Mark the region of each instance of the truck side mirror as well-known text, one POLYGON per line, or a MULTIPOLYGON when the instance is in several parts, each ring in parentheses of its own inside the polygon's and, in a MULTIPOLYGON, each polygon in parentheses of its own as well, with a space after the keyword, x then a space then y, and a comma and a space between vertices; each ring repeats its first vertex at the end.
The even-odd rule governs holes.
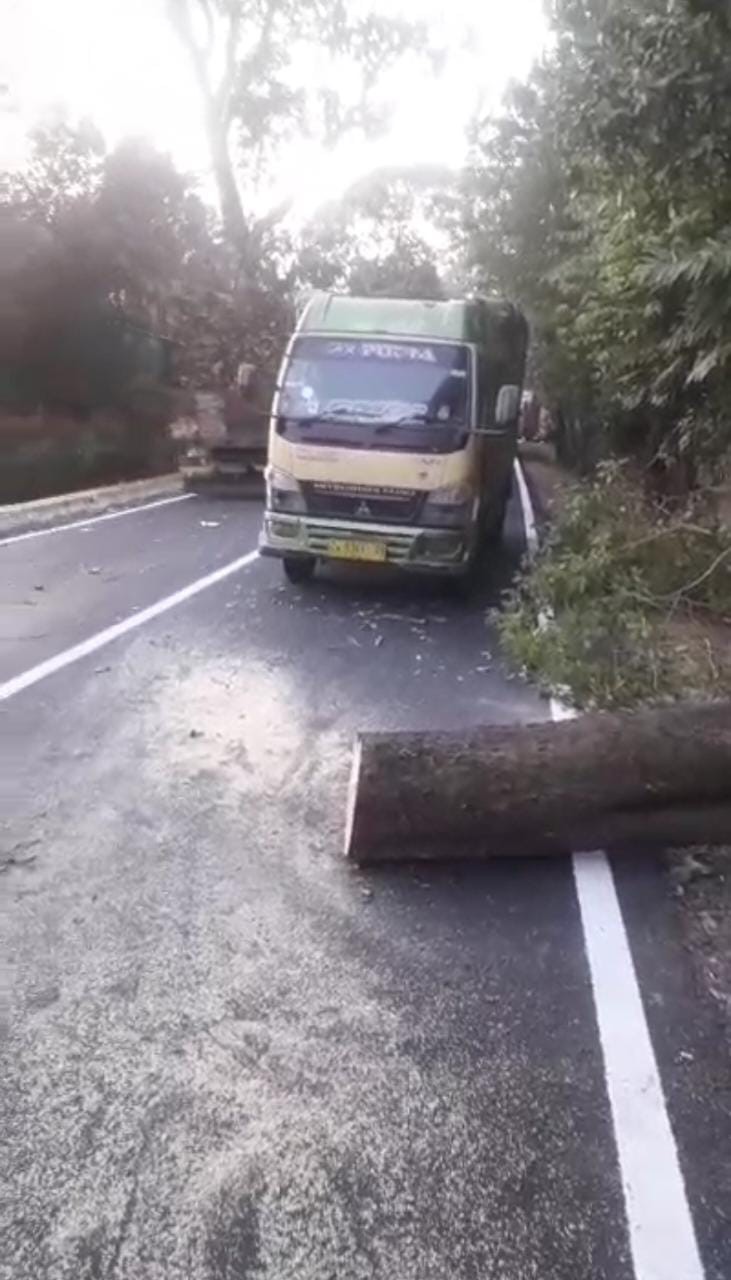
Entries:
POLYGON ((518 417, 520 406, 520 387, 512 384, 507 384, 500 387, 497 398, 495 413, 495 422, 497 427, 508 427, 514 424, 518 417))

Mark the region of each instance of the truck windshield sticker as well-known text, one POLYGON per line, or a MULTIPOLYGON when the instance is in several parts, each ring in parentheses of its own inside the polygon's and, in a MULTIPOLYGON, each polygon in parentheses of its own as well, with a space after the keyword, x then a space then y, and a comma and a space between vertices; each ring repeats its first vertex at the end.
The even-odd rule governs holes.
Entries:
POLYGON ((390 343, 381 341, 335 341, 328 343, 324 353, 327 358, 352 358, 401 361, 402 362, 417 361, 434 364, 438 363, 437 357, 433 348, 423 344, 390 343))

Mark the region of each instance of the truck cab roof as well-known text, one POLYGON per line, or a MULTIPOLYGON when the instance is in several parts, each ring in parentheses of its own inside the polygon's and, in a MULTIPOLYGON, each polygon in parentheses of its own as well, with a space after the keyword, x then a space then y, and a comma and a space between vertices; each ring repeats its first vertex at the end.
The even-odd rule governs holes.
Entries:
POLYGON ((405 337, 484 344, 488 341, 489 330, 495 325, 520 315, 511 304, 498 299, 468 299, 439 301, 373 297, 357 297, 325 292, 314 294, 303 312, 298 328, 299 333, 342 334, 394 337, 405 337))

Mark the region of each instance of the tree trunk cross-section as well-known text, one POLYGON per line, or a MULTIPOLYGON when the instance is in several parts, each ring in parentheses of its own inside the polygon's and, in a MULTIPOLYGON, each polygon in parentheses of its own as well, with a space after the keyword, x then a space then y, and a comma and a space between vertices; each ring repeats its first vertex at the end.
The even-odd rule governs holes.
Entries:
POLYGON ((357 863, 403 860, 552 854, 580 850, 731 843, 731 703, 689 704, 617 714, 596 713, 561 722, 487 727, 463 733, 366 733, 357 738, 347 813, 346 856, 357 863))

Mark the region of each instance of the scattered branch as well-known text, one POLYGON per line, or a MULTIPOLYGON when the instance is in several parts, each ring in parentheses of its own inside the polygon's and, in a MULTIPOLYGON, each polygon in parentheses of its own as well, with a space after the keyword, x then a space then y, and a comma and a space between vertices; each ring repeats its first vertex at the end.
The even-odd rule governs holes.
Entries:
POLYGON ((723 549, 714 559, 710 565, 695 579, 673 592, 666 593, 660 597, 660 599, 683 598, 698 587, 712 575, 718 567, 731 553, 731 545, 723 549))
POLYGON ((653 529, 642 537, 627 543, 617 549, 616 555, 622 556, 639 548, 671 534, 693 533, 709 537, 714 536, 712 530, 705 527, 685 522, 676 521, 653 529))

